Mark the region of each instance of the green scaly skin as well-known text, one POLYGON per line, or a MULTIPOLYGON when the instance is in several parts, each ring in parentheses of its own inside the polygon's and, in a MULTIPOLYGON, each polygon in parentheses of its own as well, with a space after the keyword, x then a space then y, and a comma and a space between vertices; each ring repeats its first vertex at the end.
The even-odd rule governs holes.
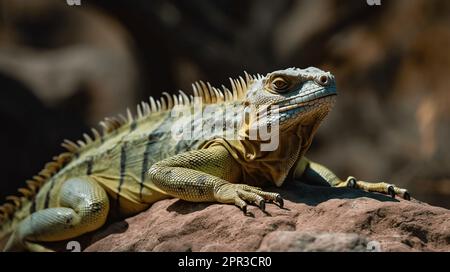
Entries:
POLYGON ((10 196, 8 202, 0 207, 0 240, 4 241, 4 251, 49 251, 41 242, 60 241, 70 239, 100 228, 111 215, 127 217, 145 210, 153 203, 162 199, 174 197, 194 202, 216 202, 234 204, 246 212, 248 204, 255 204, 264 210, 266 202, 274 202, 283 207, 283 200, 279 194, 263 191, 260 187, 272 184, 280 187, 288 176, 297 180, 337 187, 346 186, 410 198, 407 191, 387 183, 369 183, 350 177, 345 180, 340 179, 324 166, 310 161, 304 156, 320 123, 332 108, 336 95, 335 76, 311 66, 306 69, 291 68, 270 73, 265 76, 245 74, 245 78, 231 79, 231 91, 226 88, 219 90, 201 82, 193 84, 193 95, 202 99, 203 120, 196 115, 191 120, 171 115, 171 110, 175 107, 191 111, 195 106, 192 98, 181 92, 178 96, 165 93, 163 98, 138 105, 135 119, 128 110, 128 117, 106 119, 100 123, 104 130, 102 136, 93 128, 93 139, 86 134, 83 141, 75 143, 66 140, 63 145, 69 151, 56 157, 37 175, 27 182, 28 187, 19 189, 21 196, 10 196), (259 147, 267 140, 248 138, 251 126, 257 123, 267 125, 270 118, 256 117, 236 106, 244 105, 246 110, 251 106, 259 110, 269 106, 269 113, 276 105, 279 110, 276 116, 279 124, 279 147, 272 151, 264 151, 259 147), (173 137, 172 128, 190 123, 194 127, 210 125, 215 120, 214 113, 231 108, 232 114, 226 116, 226 121, 236 125, 233 130, 243 137, 230 140, 213 130, 201 135, 195 132, 190 140, 181 140, 173 137))

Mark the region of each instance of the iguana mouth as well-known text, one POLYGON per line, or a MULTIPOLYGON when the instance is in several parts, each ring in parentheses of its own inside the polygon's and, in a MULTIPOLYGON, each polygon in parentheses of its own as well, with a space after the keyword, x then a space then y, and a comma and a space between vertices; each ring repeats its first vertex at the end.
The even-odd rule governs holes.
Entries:
POLYGON ((280 113, 296 109, 300 107, 310 105, 318 101, 318 100, 322 100, 327 97, 337 96, 336 88, 327 88, 325 89, 321 88, 317 88, 307 94, 303 94, 297 95, 276 103, 267 106, 260 110, 257 117, 261 118, 265 117, 268 113, 272 112, 271 108, 274 106, 277 106, 276 110, 273 111, 276 113, 280 113))
POLYGON ((319 88, 314 90, 307 94, 302 94, 295 96, 291 97, 276 104, 277 105, 279 106, 279 112, 282 112, 298 108, 299 107, 306 105, 311 104, 311 102, 315 102, 324 98, 337 95, 336 88, 330 88, 322 89, 324 88, 319 88))
POLYGON ((335 96, 338 94, 327 94, 304 102, 294 103, 296 104, 291 104, 280 107, 278 111, 279 113, 291 110, 296 109, 303 106, 310 105, 319 100, 322 100, 327 97, 335 96))

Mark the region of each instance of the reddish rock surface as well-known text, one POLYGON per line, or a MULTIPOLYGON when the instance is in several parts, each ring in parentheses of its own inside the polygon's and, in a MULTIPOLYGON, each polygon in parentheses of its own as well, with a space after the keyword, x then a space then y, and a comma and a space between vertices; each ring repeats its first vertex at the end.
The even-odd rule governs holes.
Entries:
POLYGON ((237 208, 231 205, 199 203, 190 203, 176 199, 171 199, 157 202, 146 211, 123 221, 112 224, 92 236, 86 251, 373 251, 450 251, 450 211, 444 208, 436 207, 417 201, 394 200, 384 195, 368 193, 348 188, 332 188, 311 186, 299 184, 289 184, 282 189, 272 189, 281 193, 285 199, 285 208, 281 209, 274 205, 268 204, 266 214, 255 207, 249 207, 250 214, 246 216, 237 208))

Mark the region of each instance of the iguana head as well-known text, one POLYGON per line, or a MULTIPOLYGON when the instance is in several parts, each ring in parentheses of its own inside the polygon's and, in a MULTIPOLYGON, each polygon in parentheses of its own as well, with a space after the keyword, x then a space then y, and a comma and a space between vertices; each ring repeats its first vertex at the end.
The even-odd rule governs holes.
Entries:
POLYGON ((335 79, 332 74, 313 67, 304 69, 292 68, 272 72, 254 81, 249 87, 246 93, 245 99, 245 103, 257 113, 249 120, 250 124, 258 128, 271 125, 278 123, 279 129, 281 134, 294 128, 305 127, 313 127, 319 123, 327 114, 331 109, 334 103, 337 93, 335 79))
POLYGON ((244 106, 239 129, 239 140, 215 139, 208 142, 205 147, 218 143, 224 146, 242 167, 245 182, 249 182, 253 180, 274 182, 276 186, 280 186, 297 160, 306 152, 319 125, 323 119, 331 109, 334 103, 336 95, 336 88, 334 75, 316 68, 311 67, 306 69, 291 68, 272 72, 264 76, 258 75, 254 77, 246 75, 248 80, 232 81, 233 93, 240 93, 239 90, 245 90, 239 103, 244 106))

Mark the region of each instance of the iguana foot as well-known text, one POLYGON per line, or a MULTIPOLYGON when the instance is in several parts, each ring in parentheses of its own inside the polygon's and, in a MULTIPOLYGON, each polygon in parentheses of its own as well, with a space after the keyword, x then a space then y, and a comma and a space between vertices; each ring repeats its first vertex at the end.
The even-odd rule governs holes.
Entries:
POLYGON ((383 182, 373 183, 362 181, 357 181, 355 177, 349 176, 345 182, 343 182, 343 186, 346 186, 352 188, 361 189, 365 191, 372 192, 377 192, 387 194, 391 196, 393 198, 395 198, 395 196, 400 196, 407 200, 410 200, 410 195, 408 191, 406 189, 400 188, 392 184, 387 183, 383 182))
POLYGON ((220 185, 215 192, 215 196, 216 200, 222 203, 227 203, 234 204, 242 209, 246 215, 247 209, 247 202, 252 203, 258 206, 263 211, 265 211, 265 202, 276 202, 282 209, 284 202, 280 194, 276 193, 262 191, 260 188, 242 184, 223 183, 225 184, 220 185))

